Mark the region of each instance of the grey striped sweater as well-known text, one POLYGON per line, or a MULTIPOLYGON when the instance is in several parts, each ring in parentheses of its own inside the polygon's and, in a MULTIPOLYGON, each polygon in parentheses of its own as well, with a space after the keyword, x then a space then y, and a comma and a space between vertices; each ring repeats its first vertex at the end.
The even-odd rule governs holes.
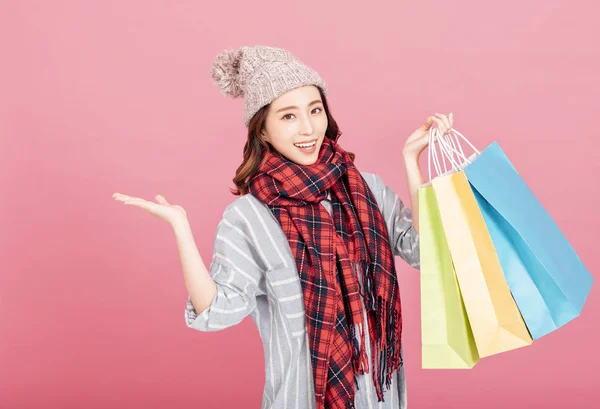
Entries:
MULTIPOLYGON (((264 346, 266 376, 261 409, 314 409, 316 405, 308 340, 305 325, 305 314, 301 285, 292 252, 284 233, 279 224, 266 205, 249 193, 237 198, 226 207, 215 235, 213 256, 209 271, 217 286, 217 291, 210 306, 198 315, 188 295, 185 313, 186 326, 199 331, 218 331, 237 324, 250 314, 258 330, 264 346)), ((415 268, 419 269, 419 244, 418 235, 412 224, 412 212, 391 188, 385 185, 380 177, 374 173, 361 172, 375 197, 386 223, 393 253, 415 268)), ((354 405, 359 409, 406 408, 406 386, 404 370, 402 366, 394 375, 391 389, 385 390, 384 402, 378 402, 371 374, 359 375, 354 405)), ((320 203, 331 213, 331 203, 329 197, 320 203)), ((369 343, 366 341, 369 369, 371 362, 369 343)), ((363 303, 365 333, 368 337, 366 314, 363 303)))

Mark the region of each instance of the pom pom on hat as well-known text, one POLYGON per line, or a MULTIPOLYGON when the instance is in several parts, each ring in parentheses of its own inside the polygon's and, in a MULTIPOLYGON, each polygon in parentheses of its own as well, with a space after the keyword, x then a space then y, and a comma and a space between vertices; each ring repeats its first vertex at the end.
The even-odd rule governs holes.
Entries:
POLYGON ((212 80, 219 88, 224 95, 234 98, 239 97, 243 95, 243 91, 240 79, 239 72, 241 53, 241 49, 234 50, 226 50, 217 55, 213 62, 211 73, 212 80))

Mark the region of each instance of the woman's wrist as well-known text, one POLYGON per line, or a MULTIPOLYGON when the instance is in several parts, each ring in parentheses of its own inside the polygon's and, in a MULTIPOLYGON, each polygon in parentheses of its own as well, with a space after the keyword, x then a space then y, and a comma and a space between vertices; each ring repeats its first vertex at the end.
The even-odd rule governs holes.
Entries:
POLYGON ((180 235, 189 233, 191 231, 191 227, 187 218, 185 219, 176 219, 178 220, 171 222, 171 226, 173 230, 176 235, 180 235))
POLYGON ((411 153, 403 154, 403 162, 407 179, 409 185, 409 189, 415 189, 424 183, 425 183, 423 177, 420 167, 419 160, 419 153, 411 153))
POLYGON ((418 164, 418 155, 413 152, 403 152, 402 156, 405 164, 408 165, 418 164))

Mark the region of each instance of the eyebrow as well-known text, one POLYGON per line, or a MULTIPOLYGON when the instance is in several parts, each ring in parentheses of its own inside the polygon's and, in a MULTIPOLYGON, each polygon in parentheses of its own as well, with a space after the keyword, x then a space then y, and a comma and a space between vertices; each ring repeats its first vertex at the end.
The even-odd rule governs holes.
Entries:
MULTIPOLYGON (((278 113, 285 110, 292 109, 297 109, 298 107, 294 105, 293 106, 289 106, 281 108, 276 111, 276 113, 278 113)), ((307 106, 311 106, 317 103, 321 103, 323 101, 319 100, 314 100, 307 106)))

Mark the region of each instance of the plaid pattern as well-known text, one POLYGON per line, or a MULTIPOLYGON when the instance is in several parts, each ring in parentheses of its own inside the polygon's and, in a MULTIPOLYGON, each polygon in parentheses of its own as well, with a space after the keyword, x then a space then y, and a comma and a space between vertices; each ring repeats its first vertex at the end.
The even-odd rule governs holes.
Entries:
POLYGON ((266 204, 280 224, 290 244, 302 285, 316 396, 317 408, 354 408, 354 375, 369 372, 365 349, 362 308, 360 297, 364 297, 369 324, 372 358, 372 374, 379 402, 383 400, 383 384, 389 390, 393 373, 402 363, 400 352, 402 326, 400 297, 393 256, 385 223, 376 201, 366 182, 348 155, 335 141, 325 138, 316 163, 308 166, 298 165, 275 151, 267 153, 249 187, 249 192, 266 204), (332 194, 332 215, 319 203, 327 197, 328 188, 332 194), (355 274, 362 274, 362 289, 355 274), (361 334, 356 334, 352 324, 357 324, 361 334), (360 349, 357 338, 361 336, 360 349))

